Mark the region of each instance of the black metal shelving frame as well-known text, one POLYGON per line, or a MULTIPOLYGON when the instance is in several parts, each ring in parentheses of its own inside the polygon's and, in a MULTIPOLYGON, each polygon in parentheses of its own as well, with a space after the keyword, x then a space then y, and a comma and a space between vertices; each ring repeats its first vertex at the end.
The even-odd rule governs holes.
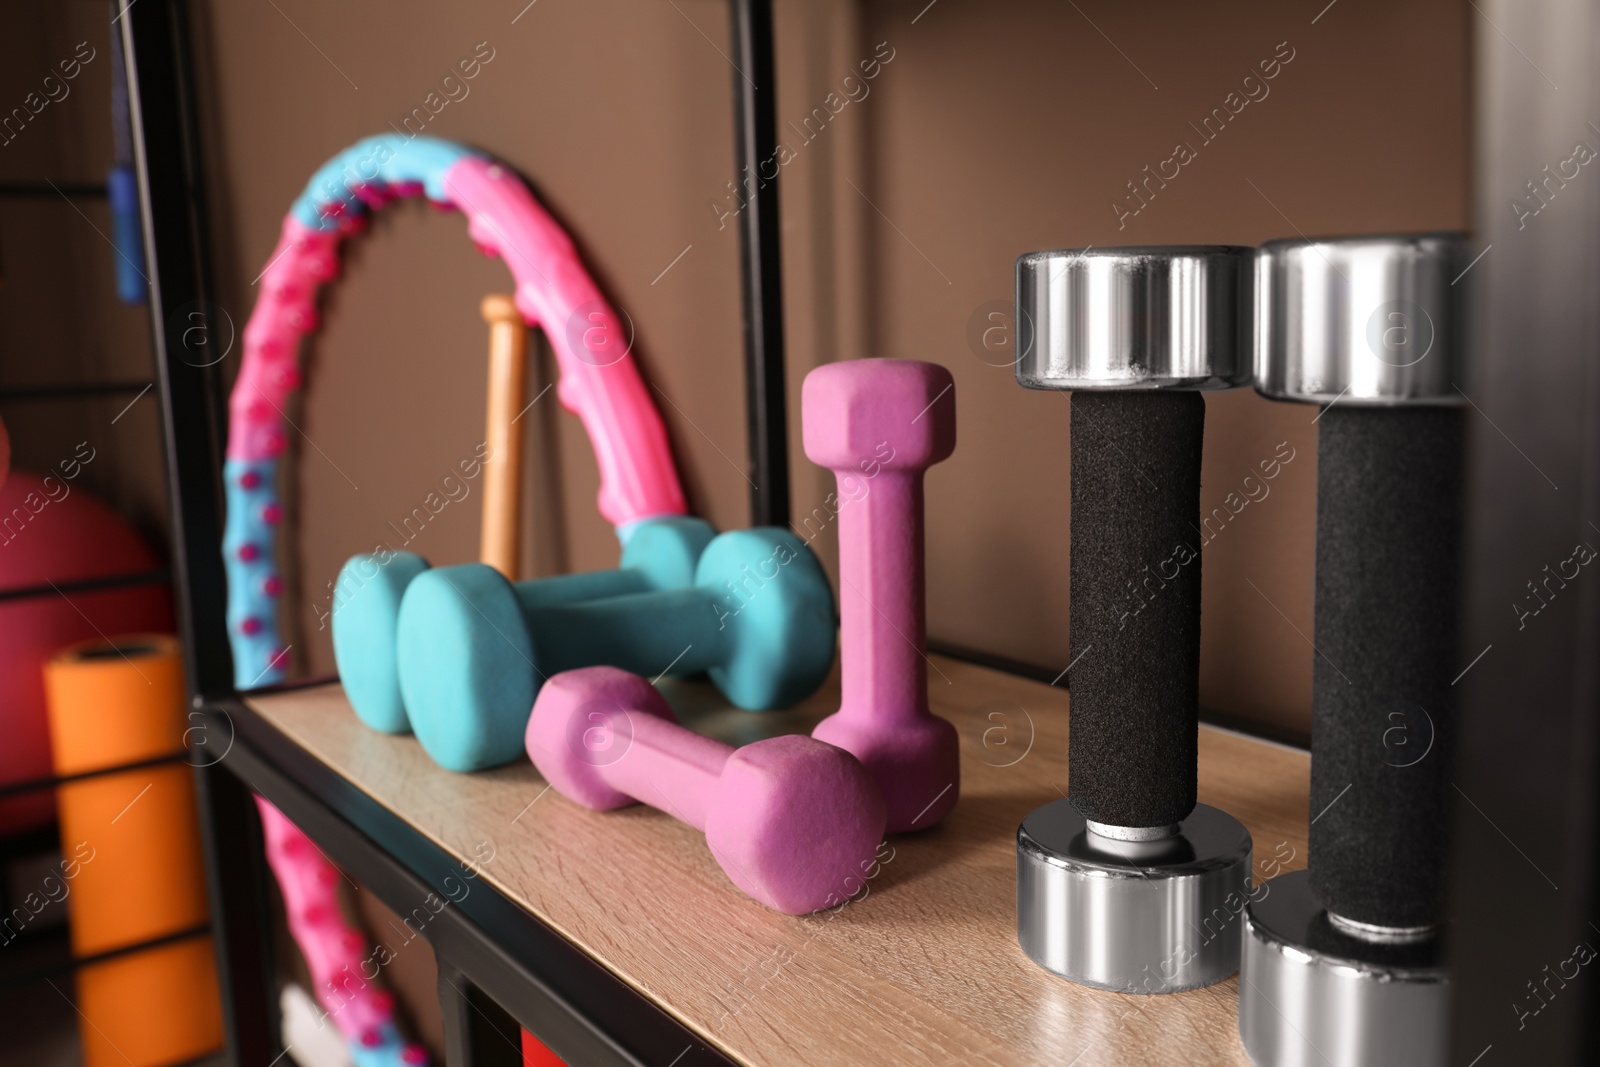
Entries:
POLYGON ((739 217, 748 438, 752 476, 751 525, 789 527, 790 511, 778 173, 767 179, 760 164, 774 160, 777 149, 775 106, 776 82, 771 0, 730 0, 734 63, 733 79, 735 147, 740 170, 737 183, 746 202, 739 217))

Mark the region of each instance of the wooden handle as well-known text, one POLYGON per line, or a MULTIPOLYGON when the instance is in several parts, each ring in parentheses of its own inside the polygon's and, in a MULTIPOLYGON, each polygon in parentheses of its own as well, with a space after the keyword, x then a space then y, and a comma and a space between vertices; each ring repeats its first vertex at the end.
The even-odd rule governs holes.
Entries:
POLYGON ((489 365, 486 438, 490 451, 484 466, 484 496, 480 559, 514 581, 518 578, 520 530, 520 493, 522 458, 522 436, 518 420, 525 391, 527 370, 527 335, 525 323, 511 296, 493 293, 483 299, 480 310, 489 327, 489 365))

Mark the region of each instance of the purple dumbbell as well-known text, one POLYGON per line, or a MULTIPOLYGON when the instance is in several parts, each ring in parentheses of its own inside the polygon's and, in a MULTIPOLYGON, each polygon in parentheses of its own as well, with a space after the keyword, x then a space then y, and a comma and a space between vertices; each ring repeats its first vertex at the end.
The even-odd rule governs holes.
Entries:
POLYGON ((907 360, 865 359, 828 364, 812 371, 804 381, 802 401, 804 449, 811 461, 835 472, 839 483, 839 514, 842 693, 840 710, 819 724, 811 735, 854 754, 878 783, 887 804, 890 832, 932 827, 953 808, 959 793, 959 742, 954 726, 930 712, 927 700, 923 472, 954 452, 956 432, 953 379, 943 366, 907 360))
POLYGON ((528 755, 552 787, 573 801, 595 810, 610 810, 642 801, 703 831, 715 859, 738 888, 772 908, 791 914, 805 914, 847 899, 869 875, 886 828, 885 804, 873 780, 850 753, 801 735, 780 736, 735 749, 678 725, 669 706, 648 680, 614 667, 594 667, 559 673, 546 681, 535 700, 525 736, 528 755))

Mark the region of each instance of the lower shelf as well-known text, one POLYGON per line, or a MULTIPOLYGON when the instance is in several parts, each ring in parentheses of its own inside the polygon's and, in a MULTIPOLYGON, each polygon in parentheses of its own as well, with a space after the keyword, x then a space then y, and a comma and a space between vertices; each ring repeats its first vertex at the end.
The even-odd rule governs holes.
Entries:
MULTIPOLYGON (((1040 969, 1018 949, 1015 927, 1015 832, 1027 812, 1065 794, 1068 695, 1058 688, 936 655, 929 662, 933 710, 956 724, 963 740, 961 800, 936 829, 889 838, 879 870, 851 904, 799 919, 775 913, 745 897, 726 880, 696 831, 646 807, 595 814, 548 790, 529 762, 465 776, 438 769, 412 738, 377 734, 357 721, 337 684, 247 698, 254 712, 344 778, 730 1059, 751 1064, 1113 1064, 1248 1064, 1236 1034, 1237 977, 1195 992, 1155 997, 1107 993, 1072 985, 1040 969)), ((1200 735, 1199 799, 1234 814, 1254 835, 1256 879, 1305 866, 1310 757, 1295 749, 1204 726, 1200 735)), ((757 715, 730 708, 706 684, 663 685, 682 722, 734 744, 807 729, 838 706, 837 678, 798 709, 757 715)))

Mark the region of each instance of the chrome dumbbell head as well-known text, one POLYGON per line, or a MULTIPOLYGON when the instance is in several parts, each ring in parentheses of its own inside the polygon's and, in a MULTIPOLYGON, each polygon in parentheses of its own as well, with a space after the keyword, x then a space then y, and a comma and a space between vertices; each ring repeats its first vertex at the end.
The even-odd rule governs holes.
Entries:
POLYGON ((1281 400, 1358 405, 1401 405, 1461 402, 1453 383, 1462 375, 1463 329, 1461 275, 1469 261, 1467 240, 1458 233, 1275 241, 1261 246, 1256 261, 1255 381, 1262 395, 1281 400))
POLYGON ((1444 1063, 1448 1043, 1449 982, 1437 938, 1409 941, 1371 940, 1352 936, 1336 925, 1312 893, 1309 871, 1296 871, 1259 885, 1245 917, 1238 1024, 1242 1043, 1257 1067, 1313 1067, 1327 1063, 1420 1067, 1444 1063))
POLYGON ((1019 257, 1016 268, 1017 377, 1023 387, 1041 389, 1216 389, 1249 384, 1251 374, 1248 333, 1252 300, 1250 266, 1253 249, 1230 246, 1176 246, 1042 251, 1019 257))
POLYGON ((1022 822, 1017 834, 1018 930, 1020 947, 1039 964, 1078 983, 1125 993, 1167 993, 1197 988, 1217 982, 1240 969, 1240 918, 1251 892, 1252 841, 1249 832, 1229 814, 1200 803, 1171 835, 1149 841, 1121 840, 1098 835, 1070 800, 1062 799, 1035 810, 1022 822))

